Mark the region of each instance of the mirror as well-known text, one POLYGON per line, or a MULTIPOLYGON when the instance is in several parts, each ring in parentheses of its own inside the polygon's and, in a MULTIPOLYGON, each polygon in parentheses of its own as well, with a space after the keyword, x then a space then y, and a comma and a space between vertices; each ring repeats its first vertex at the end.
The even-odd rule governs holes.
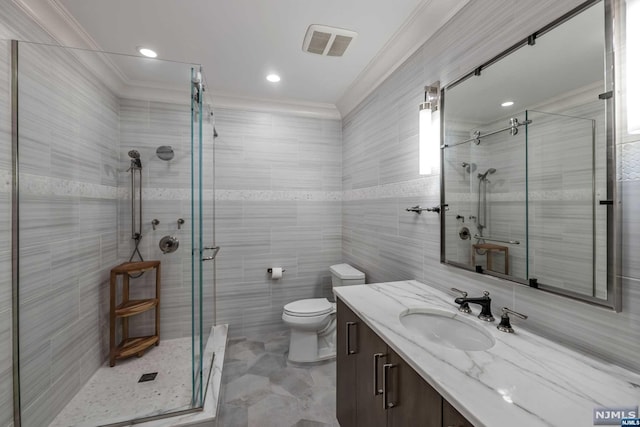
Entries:
POLYGON ((444 263, 499 277, 557 293, 616 308, 609 240, 613 220, 612 189, 615 175, 613 149, 613 121, 612 76, 606 74, 611 58, 607 3, 591 1, 533 35, 442 91, 442 145, 441 149, 442 211, 441 257, 444 263))

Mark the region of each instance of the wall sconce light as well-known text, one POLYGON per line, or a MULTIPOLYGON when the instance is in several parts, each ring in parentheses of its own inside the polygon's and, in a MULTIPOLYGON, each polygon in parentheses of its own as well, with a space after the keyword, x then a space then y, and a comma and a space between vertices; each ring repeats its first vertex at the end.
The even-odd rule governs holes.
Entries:
POLYGON ((440 162, 440 137, 439 86, 439 81, 432 85, 425 87, 425 101, 419 105, 419 175, 428 175, 433 174, 439 168, 440 162))
POLYGON ((640 0, 626 0, 626 24, 625 28, 626 34, 626 86, 627 108, 627 125, 628 133, 633 134, 640 134, 640 0))

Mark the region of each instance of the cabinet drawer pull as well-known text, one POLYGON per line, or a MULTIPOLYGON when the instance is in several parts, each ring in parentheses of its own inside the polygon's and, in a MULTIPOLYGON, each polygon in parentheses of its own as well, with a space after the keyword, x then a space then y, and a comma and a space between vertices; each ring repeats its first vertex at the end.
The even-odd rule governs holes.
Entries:
POLYGON ((391 369, 397 367, 397 365, 391 364, 383 364, 383 383, 382 387, 383 401, 383 409, 385 410, 397 406, 397 402, 389 402, 387 397, 388 389, 387 391, 388 380, 389 374, 390 376, 391 369))
MULTIPOLYGON (((357 353, 357 348, 356 350, 352 350, 350 346, 351 342, 351 327, 357 325, 357 322, 346 322, 346 354, 348 355, 352 355, 356 353, 357 353)), ((357 333, 357 328, 356 331, 357 333)))
POLYGON ((378 386, 379 381, 378 376, 378 369, 379 371, 378 365, 379 367, 378 362, 381 358, 386 357, 386 355, 382 353, 375 353, 373 356, 373 377, 374 391, 374 395, 379 395, 383 393, 383 389, 378 386))

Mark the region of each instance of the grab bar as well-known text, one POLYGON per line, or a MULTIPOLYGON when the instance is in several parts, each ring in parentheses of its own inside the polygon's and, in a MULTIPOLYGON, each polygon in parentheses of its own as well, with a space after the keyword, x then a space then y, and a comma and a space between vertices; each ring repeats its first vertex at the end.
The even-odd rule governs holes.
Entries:
POLYGON ((475 233, 474 238, 480 240, 488 240, 488 241, 504 243, 511 244, 519 245, 520 243, 519 241, 513 240, 505 240, 492 238, 489 236, 481 236, 475 233))
POLYGON ((510 126, 500 129, 485 133, 481 133, 480 131, 475 131, 473 137, 466 140, 462 141, 452 144, 443 144, 440 148, 445 148, 452 147, 470 142, 475 141, 476 145, 480 144, 480 139, 486 137, 499 133, 506 131, 511 131, 511 134, 514 135, 518 132, 517 128, 520 126, 525 125, 532 123, 531 119, 520 122, 515 118, 510 119, 510 120, 510 126))
POLYGON ((215 259, 220 249, 219 245, 214 247, 205 247, 204 246, 203 251, 208 250, 213 250, 214 252, 212 256, 208 257, 204 257, 203 256, 202 261, 207 261, 215 259))
MULTIPOLYGON (((429 208, 423 208, 419 205, 414 206, 409 208, 406 208, 405 211, 410 212, 414 212, 420 214, 424 211, 440 213, 441 209, 441 207, 440 206, 436 206, 429 208)), ((443 205, 445 208, 449 205, 443 205)))

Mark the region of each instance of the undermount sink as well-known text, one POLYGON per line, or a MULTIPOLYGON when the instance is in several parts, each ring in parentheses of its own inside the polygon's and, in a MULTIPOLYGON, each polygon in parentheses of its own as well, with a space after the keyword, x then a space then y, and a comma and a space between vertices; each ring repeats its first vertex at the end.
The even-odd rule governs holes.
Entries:
POLYGON ((479 351, 486 350, 494 346, 495 342, 494 338, 486 331, 482 328, 473 324, 470 320, 463 318, 461 314, 444 310, 428 309, 410 309, 400 314, 400 321, 406 329, 425 338, 431 342, 440 345, 451 348, 468 351, 479 351))

